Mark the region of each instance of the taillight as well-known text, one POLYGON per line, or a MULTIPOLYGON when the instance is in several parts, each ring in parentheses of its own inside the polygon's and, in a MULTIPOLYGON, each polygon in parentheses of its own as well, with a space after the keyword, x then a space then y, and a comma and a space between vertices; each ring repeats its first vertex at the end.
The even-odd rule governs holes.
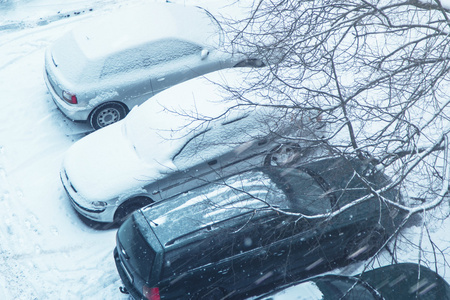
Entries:
POLYGON ((75 94, 68 92, 63 90, 62 93, 62 95, 65 100, 66 101, 71 104, 77 104, 78 102, 77 103, 77 98, 75 94))
POLYGON ((150 300, 160 300, 159 288, 158 287, 154 287, 150 288, 145 285, 143 287, 143 295, 145 299, 150 300))

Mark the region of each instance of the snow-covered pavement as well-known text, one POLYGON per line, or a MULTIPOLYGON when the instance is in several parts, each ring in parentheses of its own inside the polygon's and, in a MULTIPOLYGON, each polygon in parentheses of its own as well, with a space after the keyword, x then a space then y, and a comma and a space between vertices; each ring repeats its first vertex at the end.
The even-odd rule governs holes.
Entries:
MULTIPOLYGON (((121 294, 118 289, 121 283, 115 267, 112 252, 115 245, 115 228, 105 229, 93 228, 82 222, 70 205, 59 179, 59 170, 64 153, 73 143, 85 135, 88 127, 68 121, 57 109, 47 91, 43 78, 44 54, 46 47, 78 22, 124 5, 130 5, 140 1, 110 0, 101 1, 49 0, 0 1, 0 215, 0 299, 130 299, 127 295, 121 294)), ((448 281, 450 274, 443 274, 448 281)), ((442 249, 448 246, 444 240, 442 249)), ((357 271, 354 267, 346 271, 357 271)))
MULTIPOLYGON (((48 93, 43 78, 44 49, 55 39, 71 28, 76 22, 117 4, 110 0, 105 4, 69 1, 67 6, 76 5, 83 8, 93 8, 92 12, 59 19, 56 23, 55 8, 50 2, 40 7, 45 12, 38 19, 42 21, 48 16, 48 22, 39 23, 28 21, 26 26, 0 30, 0 86, 2 107, 0 111, 0 218, 0 299, 129 299, 117 291, 121 281, 115 269, 112 251, 115 245, 115 230, 97 230, 91 228, 81 221, 71 207, 59 180, 59 170, 63 154, 70 145, 83 136, 86 127, 69 121, 57 110, 48 93)), ((31 20, 39 10, 33 10, 33 16, 29 17, 26 7, 35 9, 38 1, 31 2, 29 6, 13 9, 8 13, 12 24, 26 24, 17 22, 23 13, 23 20, 31 20)))

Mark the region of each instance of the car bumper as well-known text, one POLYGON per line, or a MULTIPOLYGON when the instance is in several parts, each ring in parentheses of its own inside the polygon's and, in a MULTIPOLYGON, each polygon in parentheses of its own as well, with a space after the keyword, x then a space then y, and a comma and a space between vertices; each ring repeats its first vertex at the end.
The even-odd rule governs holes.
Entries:
POLYGON ((84 207, 83 203, 88 203, 88 200, 87 200, 78 194, 70 182, 64 168, 60 171, 60 178, 64 188, 73 207, 78 213, 87 218, 99 222, 103 222, 108 223, 114 221, 114 215, 117 208, 115 205, 109 205, 107 202, 105 206, 93 209, 93 208, 84 207))
POLYGON ((74 121, 86 121, 88 118, 92 108, 87 108, 82 106, 78 106, 70 105, 63 100, 56 92, 49 80, 47 71, 44 68, 44 79, 48 90, 54 102, 59 110, 66 116, 70 119, 74 121))

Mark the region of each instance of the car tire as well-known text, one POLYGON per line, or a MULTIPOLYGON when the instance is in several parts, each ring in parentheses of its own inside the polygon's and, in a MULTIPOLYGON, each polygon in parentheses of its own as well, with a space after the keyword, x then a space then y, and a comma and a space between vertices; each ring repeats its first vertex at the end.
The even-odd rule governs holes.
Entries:
POLYGON ((93 110, 89 118, 89 122, 93 129, 97 130, 101 128, 112 124, 124 118, 129 110, 122 104, 117 102, 113 102, 111 103, 105 103, 99 106, 93 110))
POLYGON ((264 160, 264 166, 284 166, 293 163, 297 161, 301 154, 301 148, 298 144, 294 143, 287 143, 285 144, 281 144, 270 151, 266 156, 264 160))
POLYGON ((139 209, 154 202, 151 199, 147 198, 137 198, 135 199, 129 200, 121 204, 117 210, 116 211, 114 218, 114 223, 121 224, 134 212, 139 209))

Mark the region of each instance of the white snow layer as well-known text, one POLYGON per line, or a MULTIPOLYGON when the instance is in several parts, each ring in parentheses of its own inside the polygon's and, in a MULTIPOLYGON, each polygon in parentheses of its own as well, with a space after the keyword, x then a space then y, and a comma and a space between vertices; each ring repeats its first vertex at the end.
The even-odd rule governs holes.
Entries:
MULTIPOLYGON (((0 242, 0 299, 130 299, 118 291, 121 282, 115 267, 112 252, 115 245, 115 229, 100 229, 91 228, 81 221, 71 206, 60 182, 59 173, 63 155, 70 146, 85 135, 86 127, 69 121, 58 111, 46 89, 42 74, 45 48, 80 21, 138 1, 113 0, 107 1, 53 0, 37 0, 21 1, 7 0, 0 3, 0 86, 2 107, 0 114, 0 242), (67 13, 70 17, 60 18, 61 13, 67 13)), ((435 231, 430 233, 440 249, 446 249, 450 246, 447 232, 450 225, 447 220, 435 225, 435 231)), ((399 260, 417 262, 418 252, 405 246, 403 255, 398 256, 399 260)), ((353 274, 361 270, 360 264, 334 271, 334 273, 353 274)), ((416 241, 420 228, 414 227, 405 233, 409 239, 416 241)), ((198 4, 202 1, 179 0, 174 2, 198 4)), ((442 271, 446 281, 450 280, 450 273, 442 271)), ((433 249, 423 241, 424 249, 433 249)), ((212 6, 216 1, 203 1, 212 6)), ((380 263, 388 263, 388 257, 385 262, 381 256, 380 263)), ((443 266, 442 261, 437 264, 443 266)))

